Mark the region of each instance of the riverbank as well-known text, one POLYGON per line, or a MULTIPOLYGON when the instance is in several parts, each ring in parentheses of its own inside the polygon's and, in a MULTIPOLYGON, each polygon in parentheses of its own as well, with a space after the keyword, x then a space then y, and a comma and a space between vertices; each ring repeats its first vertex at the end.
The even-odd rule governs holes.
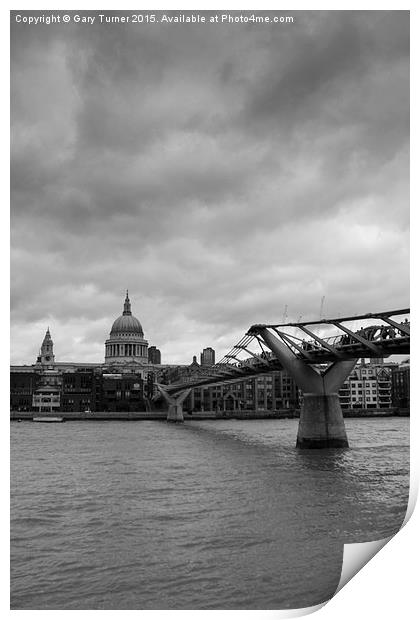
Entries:
MULTIPOLYGON (((44 417, 51 416, 58 416, 66 421, 77 420, 93 421, 124 420, 136 421, 145 420, 166 420, 167 415, 167 411, 141 412, 56 412, 48 413, 10 411, 10 421, 25 420, 30 420, 40 415, 44 417)), ((185 420, 233 419, 286 419, 299 418, 300 410, 290 410, 272 411, 228 411, 224 412, 208 411, 188 413, 184 413, 185 420)), ((403 409, 390 408, 388 409, 361 409, 343 410, 343 414, 344 418, 363 418, 386 417, 396 416, 401 417, 409 417, 409 410, 403 409)))

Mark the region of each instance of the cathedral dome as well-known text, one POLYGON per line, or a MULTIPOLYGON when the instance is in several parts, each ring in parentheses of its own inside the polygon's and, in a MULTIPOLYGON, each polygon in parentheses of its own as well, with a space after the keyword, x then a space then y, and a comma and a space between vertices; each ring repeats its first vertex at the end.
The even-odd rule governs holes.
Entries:
POLYGON ((130 299, 127 291, 122 314, 113 323, 109 337, 105 342, 105 364, 122 364, 133 363, 148 364, 148 342, 145 340, 142 326, 139 320, 132 315, 130 299))
POLYGON ((116 319, 112 325, 111 334, 130 333, 134 333, 138 334, 143 337, 144 335, 142 327, 138 319, 131 315, 122 315, 116 319))
POLYGON ((124 306, 123 314, 115 320, 112 326, 111 330, 110 335, 125 334, 135 334, 141 337, 145 336, 144 335, 143 330, 139 320, 131 314, 131 305, 130 301, 128 297, 128 291, 125 299, 124 306))

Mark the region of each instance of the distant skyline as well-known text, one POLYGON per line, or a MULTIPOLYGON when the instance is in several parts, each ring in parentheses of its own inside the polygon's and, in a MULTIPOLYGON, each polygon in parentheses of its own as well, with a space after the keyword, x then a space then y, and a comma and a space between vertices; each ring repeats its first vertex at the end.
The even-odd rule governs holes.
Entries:
MULTIPOLYGON (((12 11, 11 46, 11 363, 33 363, 49 325, 57 361, 103 362, 105 341, 115 318, 121 314, 126 288, 148 343, 162 350, 162 363, 188 363, 206 347, 214 348, 218 360, 254 322, 281 322, 286 308, 289 320, 319 318, 322 297, 325 317, 409 307, 409 13, 404 11, 292 11, 293 24, 92 24, 17 24, 12 11)), ((99 11, 76 11, 92 16, 99 11)))

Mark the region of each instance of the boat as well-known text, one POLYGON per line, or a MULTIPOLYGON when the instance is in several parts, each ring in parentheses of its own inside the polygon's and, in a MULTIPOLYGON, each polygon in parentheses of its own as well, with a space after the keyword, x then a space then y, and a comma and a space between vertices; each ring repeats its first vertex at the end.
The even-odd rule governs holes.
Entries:
POLYGON ((65 421, 63 417, 53 416, 34 416, 32 420, 34 421, 32 422, 63 422, 65 421))

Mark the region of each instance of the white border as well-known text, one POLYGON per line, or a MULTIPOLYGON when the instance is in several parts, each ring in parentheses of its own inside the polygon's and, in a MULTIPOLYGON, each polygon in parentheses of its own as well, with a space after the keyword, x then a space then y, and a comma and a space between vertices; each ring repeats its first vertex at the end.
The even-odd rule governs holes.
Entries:
MULTIPOLYGON (((317 617, 324 620, 339 618, 345 620, 355 617, 406 618, 417 618, 417 577, 416 554, 413 550, 418 547, 420 524, 418 508, 406 525, 330 602, 317 612, 317 617)), ((72 614, 132 615, 140 612, 109 611, 104 612, 8 611, 9 584, 8 575, 8 479, 9 466, 8 427, 8 400, 7 387, 2 386, 6 404, 3 419, 6 429, 2 434, 3 448, 3 526, 2 530, 4 537, 2 548, 3 554, 2 609, 16 617, 29 614, 41 618, 53 614, 54 619, 60 613, 72 614)), ((414 115, 419 106, 417 73, 419 72, 417 39, 419 35, 417 11, 414 2, 377 2, 356 0, 352 2, 340 2, 339 10, 411 10, 412 74, 412 99, 411 108, 414 115)), ((297 1, 286 3, 265 2, 261 6, 246 0, 240 2, 224 2, 222 8, 232 10, 274 10, 278 11, 315 10, 337 10, 337 2, 309 2, 297 1)), ((154 611, 141 613, 141 618, 183 618, 206 614, 220 618, 280 618, 296 616, 289 612, 254 611, 244 612, 201 612, 184 610, 167 612, 154 611)), ((414 389, 412 394, 411 503, 417 495, 419 472, 418 439, 420 435, 418 417, 420 413, 416 394, 414 389)), ((5 79, 8 84, 9 68, 9 10, 38 10, 27 1, 16 4, 8 3, 1 11, 2 42, 5 47, 2 57, 5 79)), ((128 9, 156 10, 163 9, 217 10, 213 4, 206 2, 181 2, 176 6, 167 1, 146 3, 127 1, 123 6, 128 9)), ((7 189, 5 191, 1 230, 4 238, 0 247, 1 255, 3 290, 10 290, 8 265, 9 229, 8 206, 10 202, 7 189)), ((69 2, 44 0, 42 10, 76 10, 122 10, 109 2, 89 2, 72 8, 69 2)), ((412 182, 412 203, 417 206, 412 212, 412 248, 417 240, 413 231, 417 231, 417 207, 418 185, 415 171, 412 182)), ((4 141, 5 153, 3 171, 3 189, 8 187, 8 142, 7 137, 4 141)), ((9 135, 8 102, 3 95, 3 115, 6 125, 5 136, 9 135)), ((4 302, 1 307, 3 334, 9 323, 8 311, 4 302)), ((412 170, 419 171, 417 149, 412 148, 412 170)), ((416 320, 417 289, 413 291, 412 310, 415 314, 414 325, 416 320)), ((418 135, 417 118, 413 117, 412 135, 415 139, 418 135)), ((5 359, 3 377, 9 377, 9 360, 5 359)), ((415 356, 412 356, 412 365, 417 372, 415 356)), ((414 347, 414 351, 417 343, 417 334, 414 330, 414 347)), ((417 257, 413 254, 410 262, 413 266, 417 257)))

